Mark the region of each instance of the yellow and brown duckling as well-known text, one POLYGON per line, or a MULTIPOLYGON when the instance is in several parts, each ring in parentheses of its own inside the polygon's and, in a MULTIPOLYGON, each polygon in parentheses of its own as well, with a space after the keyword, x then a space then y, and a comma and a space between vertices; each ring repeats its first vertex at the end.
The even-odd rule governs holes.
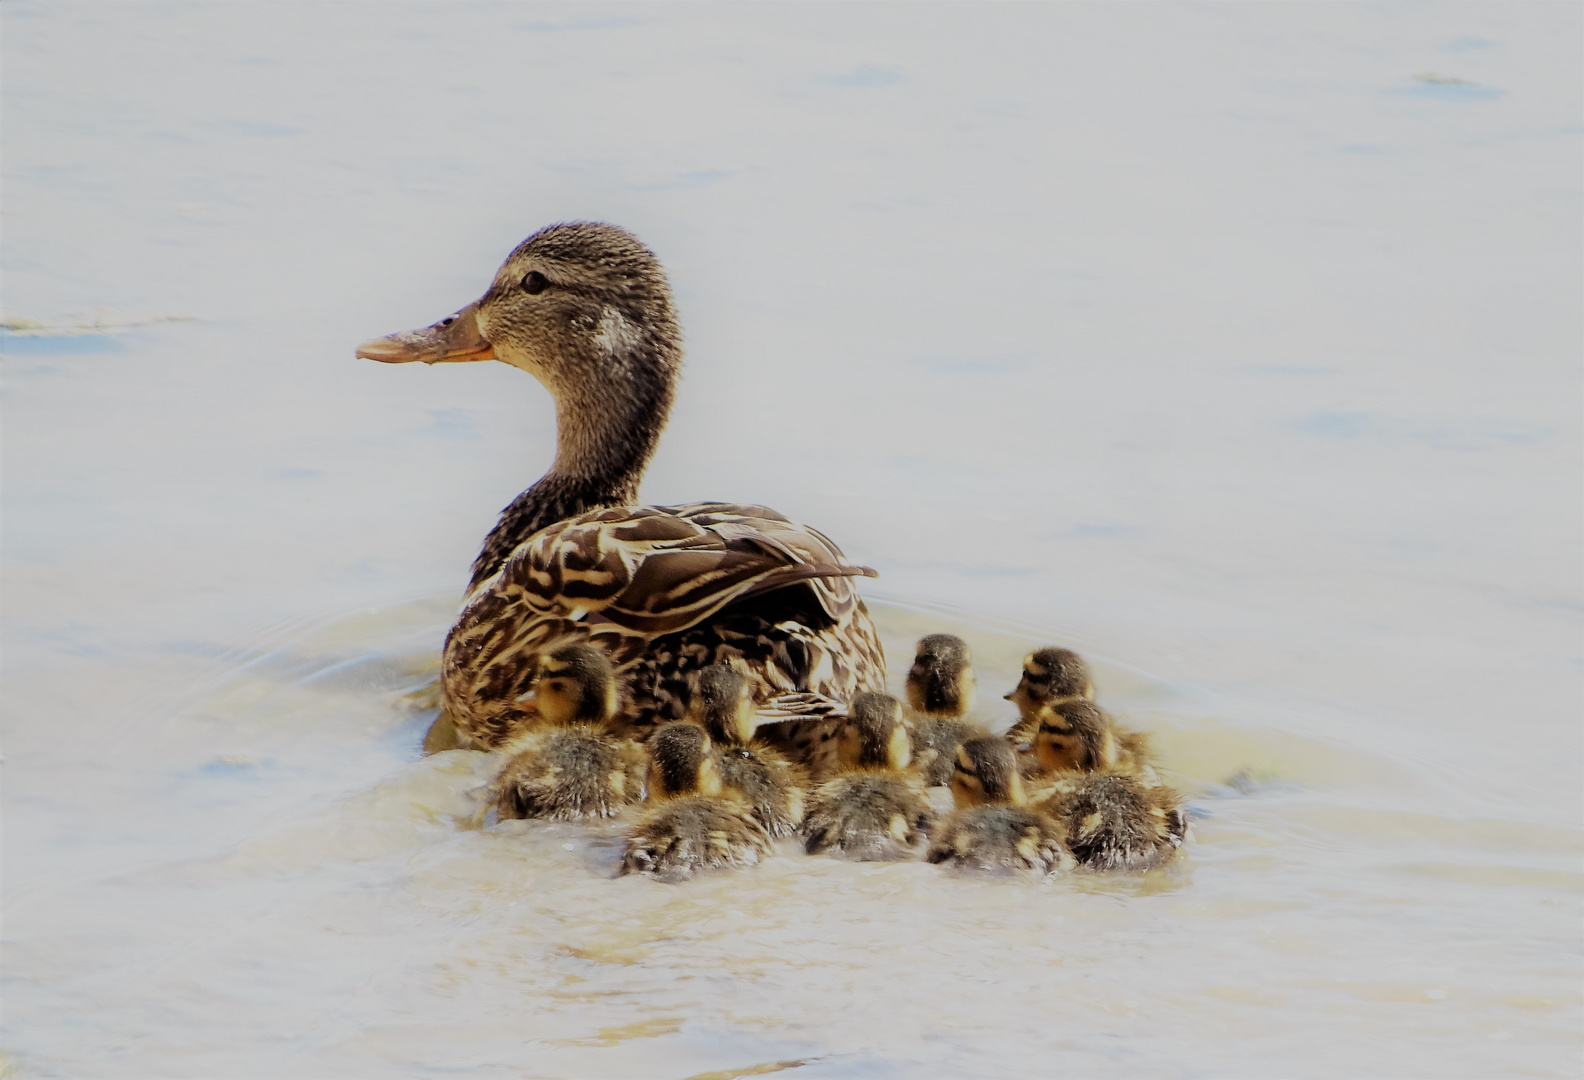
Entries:
POLYGON ((1174 858, 1186 838, 1188 823, 1180 796, 1166 785, 1144 783, 1141 778, 1127 775, 1067 773, 1058 777, 1038 807, 1061 824, 1066 844, 1083 868, 1100 871, 1140 871, 1159 866, 1174 858))
POLYGON ((659 727, 646 744, 650 759, 649 794, 659 804, 640 819, 627 842, 619 873, 647 873, 667 882, 683 881, 702 871, 753 866, 772 851, 772 838, 748 806, 736 799, 733 790, 723 786, 709 734, 694 724, 677 722, 659 727))
POLYGON ((537 725, 508 749, 511 755, 496 780, 496 814, 501 818, 544 818, 563 820, 613 816, 626 806, 642 800, 647 760, 641 747, 631 740, 612 736, 605 727, 617 710, 617 690, 611 667, 601 651, 583 642, 557 648, 541 658, 536 694, 526 709, 539 717, 537 725))
POLYGON ((1016 705, 1020 714, 1020 721, 1005 734, 1014 747, 1023 748, 1031 744, 1038 729, 1042 710, 1070 702, 1093 701, 1095 694, 1090 667, 1078 653, 1063 648, 1045 647, 1028 654, 1023 661, 1021 678, 1016 688, 1004 698, 1016 705))
POLYGON ((1033 738, 1033 755, 1042 773, 1051 774, 1071 771, 1089 773, 1102 772, 1141 776, 1149 783, 1158 783, 1150 763, 1147 741, 1142 735, 1119 729, 1107 713, 1089 701, 1079 700, 1044 705, 1038 712, 1039 723, 1033 738))
POLYGON ((902 723, 900 702, 890 695, 870 692, 855 696, 838 741, 842 772, 817 787, 810 798, 803 829, 809 854, 828 852, 857 861, 893 861, 919 856, 934 820, 925 789, 917 776, 907 771, 911 758, 910 736, 902 723))
POLYGON ((1053 759, 1067 759, 1065 764, 1048 763, 1042 756, 1039 764, 1048 771, 1066 769, 1137 772, 1147 770, 1151 757, 1146 736, 1120 728, 1109 715, 1093 704, 1095 693, 1091 672, 1086 661, 1077 653, 1063 648, 1045 647, 1025 656, 1019 685, 1005 697, 1019 708, 1020 720, 1005 736, 1016 749, 1037 752, 1042 729, 1051 731, 1053 759))
POLYGON ((919 640, 914 661, 908 673, 906 687, 908 701, 914 713, 909 723, 913 755, 913 765, 929 786, 943 786, 951 781, 956 750, 965 740, 987 734, 980 726, 962 719, 973 705, 976 686, 969 647, 962 639, 950 634, 933 634, 919 640))
POLYGON ((703 670, 697 680, 687 715, 688 721, 704 729, 712 740, 716 755, 715 762, 724 785, 738 792, 767 831, 776 838, 794 833, 803 820, 807 791, 806 771, 789 761, 784 754, 754 739, 756 725, 753 684, 739 670, 718 664, 703 670))
POLYGON ((1026 871, 1043 875, 1076 865, 1066 848, 1061 825, 1046 814, 1030 807, 1012 748, 1004 738, 983 736, 963 741, 954 754, 950 786, 957 810, 944 821, 934 835, 927 860, 958 871, 1003 875, 1026 871))

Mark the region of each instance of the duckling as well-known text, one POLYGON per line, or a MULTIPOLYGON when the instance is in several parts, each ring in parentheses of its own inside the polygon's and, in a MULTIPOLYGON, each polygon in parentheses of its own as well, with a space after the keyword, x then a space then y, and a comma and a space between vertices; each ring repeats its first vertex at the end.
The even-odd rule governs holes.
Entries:
POLYGON ((1081 866, 1096 871, 1142 871, 1161 865, 1173 859, 1186 839, 1188 823, 1179 794, 1163 784, 1147 785, 1138 776, 1070 773, 1058 778, 1050 794, 1040 803, 1040 809, 1060 823, 1067 845, 1081 866))
POLYGON ((868 692, 854 696, 839 736, 838 754, 843 772, 820 785, 811 796, 804 824, 807 851, 812 855, 828 851, 856 861, 894 861, 918 856, 934 820, 924 788, 917 777, 905 771, 911 760, 910 738, 900 719, 901 704, 891 695, 868 692))
POLYGON ((977 684, 971 664, 971 653, 966 642, 951 634, 933 634, 919 640, 914 662, 907 676, 906 690, 909 703, 915 715, 909 723, 914 765, 929 786, 945 786, 951 781, 956 749, 964 741, 987 733, 981 727, 961 718, 972 706, 977 684))
POLYGON ((1020 721, 1006 733, 1006 738, 1016 747, 1023 747, 1032 742, 1039 725, 1039 713, 1042 707, 1074 701, 1093 701, 1095 694, 1089 666, 1079 654, 1065 648, 1047 647, 1035 651, 1024 657, 1019 685, 1004 697, 1019 708, 1020 721))
POLYGON ((646 758, 638 743, 613 736, 603 728, 617 710, 617 689, 611 666, 601 651, 584 642, 561 646, 541 658, 535 698, 524 705, 525 712, 536 712, 541 723, 508 749, 514 751, 497 778, 496 812, 499 818, 545 818, 560 820, 613 816, 625 806, 643 799, 646 758))
POLYGON ((960 871, 1005 875, 1025 870, 1043 874, 1074 867, 1075 861, 1064 845, 1062 826, 1046 814, 1030 808, 1011 746, 1002 737, 982 736, 965 741, 955 751, 950 789, 958 809, 943 822, 931 845, 927 860, 960 871))
POLYGON ((1048 646, 1024 657, 1022 677, 1017 687, 1005 697, 1017 705, 1022 719, 1005 735, 1016 749, 1032 748, 1044 719, 1055 716, 1056 727, 1061 730, 1064 722, 1089 731, 1094 753, 1089 765, 1064 765, 1059 768, 1105 769, 1112 771, 1141 771, 1147 767, 1151 756, 1147 736, 1119 728, 1108 715, 1092 706, 1095 694, 1091 673, 1085 659, 1070 650, 1048 646))
POLYGON ((773 851, 770 835, 748 807, 730 796, 723 787, 708 733, 694 724, 678 722, 659 727, 646 744, 650 757, 649 794, 659 805, 641 818, 628 839, 619 874, 648 873, 664 881, 679 882, 707 870, 753 866, 773 851))
POLYGON ((716 749, 715 762, 724 785, 739 792, 761 824, 775 837, 792 835, 803 819, 807 785, 804 772, 776 750, 755 740, 754 685, 740 672, 726 665, 716 665, 702 670, 690 701, 687 719, 707 731, 716 749))
POLYGON ((1072 771, 1088 773, 1099 772, 1140 776, 1150 783, 1159 782, 1150 763, 1147 744, 1143 735, 1118 730, 1110 716, 1091 702, 1078 700, 1047 704, 1038 711, 1039 726, 1033 737, 1033 756, 1044 773, 1051 774, 1072 771))

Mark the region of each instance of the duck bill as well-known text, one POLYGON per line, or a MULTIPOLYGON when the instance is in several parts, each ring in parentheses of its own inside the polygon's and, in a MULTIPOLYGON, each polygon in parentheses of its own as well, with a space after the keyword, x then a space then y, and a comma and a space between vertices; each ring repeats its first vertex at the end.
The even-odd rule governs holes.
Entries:
POLYGON ((398 333, 368 341, 358 347, 356 356, 385 363, 422 362, 426 363, 483 361, 495 358, 491 344, 482 337, 478 325, 476 304, 469 306, 426 328, 398 333))

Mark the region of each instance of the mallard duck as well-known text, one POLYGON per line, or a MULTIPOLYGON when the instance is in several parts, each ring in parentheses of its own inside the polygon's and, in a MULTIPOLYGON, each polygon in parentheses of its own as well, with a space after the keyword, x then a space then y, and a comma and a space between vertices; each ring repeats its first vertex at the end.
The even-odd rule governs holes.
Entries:
POLYGON ((613 735, 604 728, 617 709, 617 687, 612 669, 604 654, 586 643, 570 643, 541 657, 536 696, 523 704, 540 722, 508 749, 508 757, 495 782, 495 807, 499 818, 547 818, 559 820, 613 816, 626 806, 642 800, 647 762, 642 749, 632 740, 613 735))
POLYGON ((746 804, 726 797, 707 732, 690 723, 670 723, 654 731, 646 746, 651 759, 649 795, 659 805, 639 819, 628 839, 619 873, 644 873, 669 881, 682 881, 701 871, 752 866, 773 851, 771 837, 746 804))
POLYGON ((1063 648, 1045 647, 1024 656, 1019 684, 1004 698, 1019 707, 1020 721, 1005 734, 1015 747, 1026 746, 1032 742, 1040 722, 1041 710, 1047 706, 1079 701, 1093 701, 1095 693, 1088 663, 1078 653, 1063 648))
POLYGON ((1163 784, 1148 784, 1139 777, 1126 775, 1069 773, 1058 776, 1040 796, 1039 808, 1062 824, 1066 844, 1084 868, 1102 871, 1140 871, 1158 866, 1174 858, 1186 838, 1188 823, 1179 794, 1163 784))
POLYGON ((845 771, 818 786, 811 795, 803 827, 809 854, 828 852, 858 861, 891 861, 912 858, 920 854, 934 819, 924 787, 916 776, 906 771, 911 758, 910 739, 900 717, 900 702, 890 695, 870 692, 855 695, 839 737, 839 762, 845 771))
POLYGON ((1118 730, 1109 714, 1091 702, 1080 700, 1045 704, 1038 712, 1039 725, 1033 739, 1032 754, 1046 774, 1069 771, 1119 773, 1144 776, 1154 782, 1146 739, 1140 734, 1118 730))
POLYGON ((1140 772, 1148 767, 1151 757, 1147 736, 1120 728, 1109 715, 1093 705, 1095 691, 1088 665, 1079 654, 1063 648, 1047 647, 1025 656, 1019 685, 1005 697, 1017 705, 1021 719, 1005 735, 1015 748, 1036 751, 1037 736, 1048 720, 1054 736, 1051 746, 1056 753, 1072 759, 1067 764, 1045 763, 1045 769, 1072 769, 1140 772))
POLYGON ((532 690, 540 656, 566 641, 588 641, 610 657, 622 690, 617 729, 641 739, 658 724, 684 716, 695 670, 733 660, 750 676, 760 717, 781 723, 772 737, 806 761, 827 753, 845 704, 856 692, 884 687, 886 667, 877 634, 851 579, 875 572, 850 563, 827 537, 763 507, 710 503, 665 507, 636 505, 639 482, 668 417, 683 358, 669 284, 654 253, 614 225, 580 222, 543 228, 514 249, 480 299, 427 328, 365 342, 357 355, 386 363, 500 360, 534 375, 557 401, 557 453, 548 473, 505 508, 474 563, 465 605, 446 639, 441 670, 444 709, 462 746, 489 749, 503 745, 531 721, 521 702, 532 690))
POLYGON ((908 721, 912 742, 913 764, 929 786, 941 786, 950 783, 957 748, 964 740, 988 733, 979 726, 962 719, 972 706, 977 686, 968 645, 961 638, 948 634, 932 634, 918 642, 914 661, 907 676, 906 693, 914 714, 908 721))
POLYGON ((716 753, 715 762, 723 785, 739 793, 772 836, 786 836, 794 833, 803 819, 807 785, 805 771, 774 749, 754 740, 757 719, 754 712, 753 685, 741 672, 724 664, 703 669, 698 677, 686 718, 709 733, 716 753))
POLYGON ((1074 866, 1074 858, 1066 851, 1060 825, 1046 814, 1030 808, 1011 747, 1004 738, 983 735, 963 742, 954 752, 950 786, 957 809, 943 821, 933 837, 927 860, 959 871, 1004 874, 1027 871, 1044 874, 1074 866))

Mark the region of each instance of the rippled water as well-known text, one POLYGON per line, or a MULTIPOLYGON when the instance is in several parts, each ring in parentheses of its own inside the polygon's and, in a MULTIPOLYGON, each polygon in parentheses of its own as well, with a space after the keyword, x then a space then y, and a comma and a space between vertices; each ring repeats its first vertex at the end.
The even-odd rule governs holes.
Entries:
POLYGON ((1562 4, 1361 5, 41 4, 0 8, 4 179, 3 798, 0 1076, 724 1076, 796 1066, 798 1076, 1579 1076, 1584 1039, 1581 425, 1580 8, 1562 4), (464 752, 419 757, 432 664, 480 536, 553 455, 553 407, 532 379, 498 364, 387 367, 353 359, 357 341, 430 321, 477 297, 504 253, 541 224, 580 217, 633 228, 666 263, 686 333, 687 369, 644 499, 760 501, 824 531, 882 577, 865 585, 895 668, 920 633, 952 629, 974 642, 989 723, 1028 646, 1066 643, 1096 660, 1103 702, 1151 733, 1193 810, 1195 840, 1173 867, 1141 877, 1076 876, 1040 884, 954 879, 926 865, 862 866, 789 854, 754 871, 675 887, 611 877, 620 826, 470 825, 489 761, 464 752))
MULTIPOLYGON (((622 827, 512 822, 481 829, 472 824, 494 759, 466 750, 419 758, 416 745, 433 712, 419 709, 451 604, 431 599, 286 628, 252 653, 205 658, 193 693, 123 745, 74 802, 119 785, 129 817, 98 822, 89 845, 120 831, 143 833, 143 856, 113 872, 20 895, 8 908, 8 1025, 15 1050, 51 1047, 44 1075, 369 1075, 724 1076, 794 1067, 809 1076, 1004 1075, 1060 1066, 1074 1074, 1263 1075, 1279 1060, 1307 1073, 1554 1075, 1576 1041, 1579 831, 1480 815, 1445 779, 1354 739, 1315 740, 1286 732, 1283 720, 1099 659, 1099 699, 1157 738, 1170 779, 1191 794, 1194 840, 1177 864, 1140 876, 1079 875, 1041 882, 962 880, 925 864, 867 865, 799 855, 794 844, 761 868, 675 886, 615 876, 622 827), (178 844, 200 855, 161 851, 159 830, 178 844)), ((877 604, 876 617, 893 658, 923 632, 952 629, 972 642, 993 726, 1014 718, 990 690, 1012 686, 1022 652, 1062 633, 1002 627, 946 611, 877 604)))

